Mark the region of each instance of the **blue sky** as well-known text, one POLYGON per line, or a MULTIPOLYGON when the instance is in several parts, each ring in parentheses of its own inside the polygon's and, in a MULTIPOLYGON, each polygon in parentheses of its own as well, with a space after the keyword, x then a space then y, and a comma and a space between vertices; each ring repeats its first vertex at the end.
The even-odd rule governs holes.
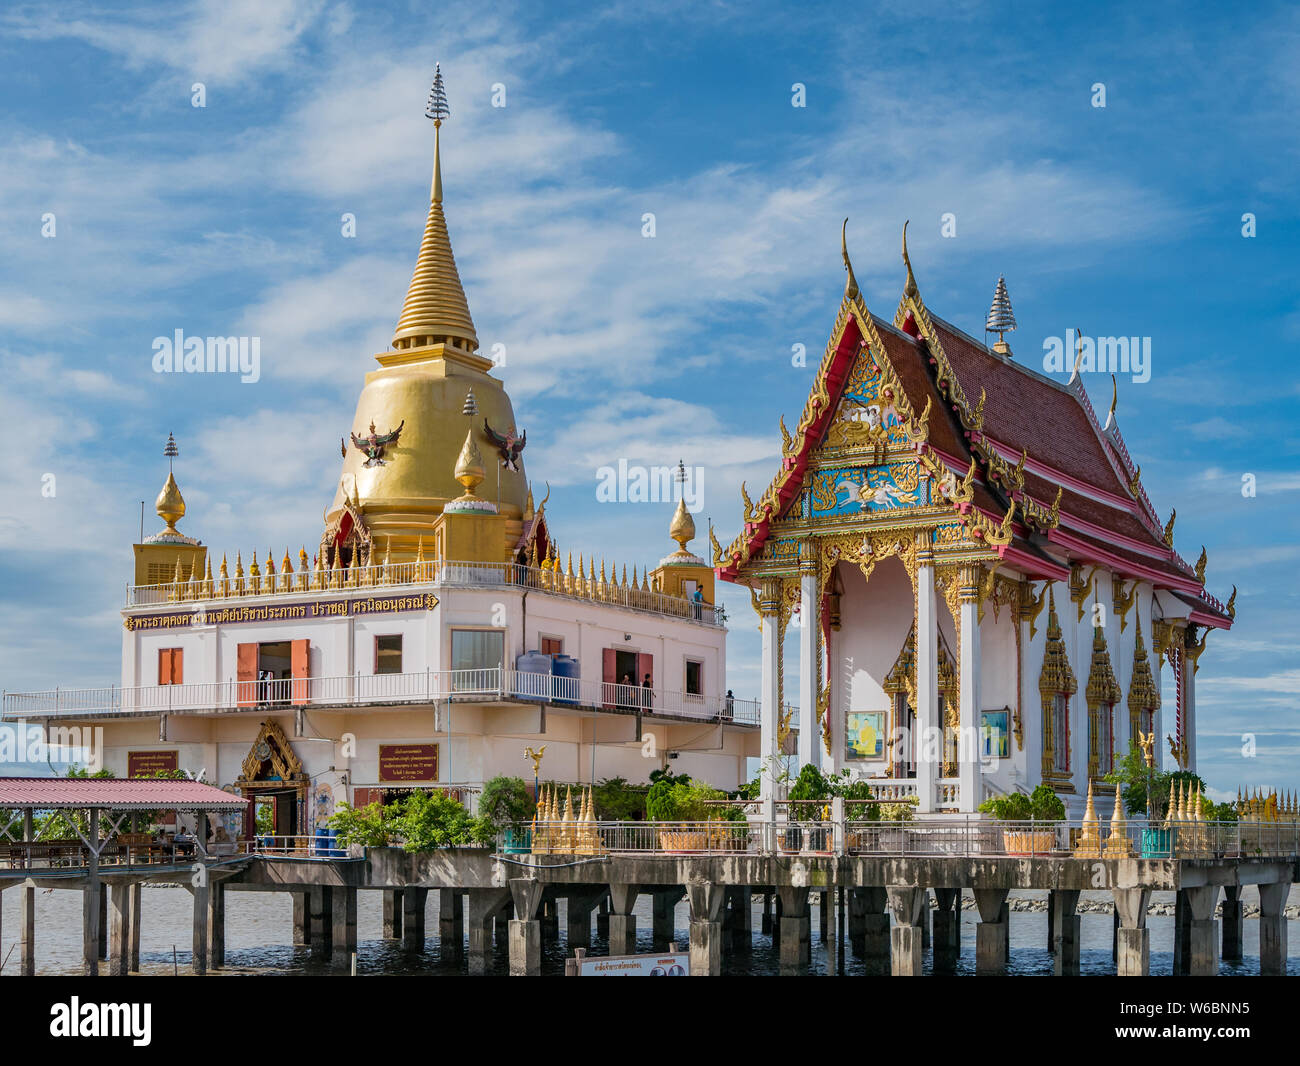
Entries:
MULTIPOLYGON (((188 530, 222 553, 315 544, 362 377, 388 343, 410 274, 427 203, 432 130, 422 113, 434 62, 442 61, 451 107, 443 155, 448 224, 482 345, 506 344, 503 376, 529 438, 528 474, 553 486, 550 509, 562 547, 590 554, 616 542, 619 562, 651 563, 668 549, 669 505, 596 504, 596 468, 605 463, 690 464, 705 469, 704 510, 727 540, 739 526, 739 481, 765 485, 778 458, 780 414, 793 426, 843 292, 838 226, 846 215, 856 273, 869 307, 891 316, 903 279, 897 239, 905 218, 921 290, 934 311, 979 336, 997 276, 1004 273, 1021 328, 1009 338, 1017 357, 1041 367, 1043 340, 1066 331, 1152 338, 1151 380, 1120 382, 1119 421, 1158 512, 1178 506, 1176 545, 1189 560, 1207 545, 1211 591, 1240 587, 1234 632, 1211 634, 1199 675, 1201 772, 1216 786, 1300 786, 1297 536, 1300 301, 1295 291, 1300 14, 1280 4, 1227 14, 1210 5, 1091 5, 1082 9, 989 4, 816 5, 620 2, 605 7, 261 1, 189 5, 8 5, 0 18, 0 410, 11 442, 0 470, 0 683, 10 690, 112 682, 119 672, 120 608, 143 498, 151 503, 166 473, 161 444, 175 431, 188 530), (260 336, 263 377, 255 384, 152 372, 152 338, 173 333, 260 336), (1258 735, 1258 757, 1240 758, 1245 731, 1258 735), (807 346, 808 368, 791 367, 791 345, 807 346), (1256 475, 1258 495, 1242 498, 1241 474, 1256 475), (342 213, 356 215, 356 238, 341 236, 342 213), (939 236, 944 213, 956 215, 956 237, 939 236), (190 106, 194 82, 206 86, 206 108, 190 106), (806 85, 806 108, 791 107, 793 84, 806 85), (656 215, 655 239, 640 236, 645 212, 656 215), (1257 236, 1242 237, 1243 214, 1256 215, 1257 236), (45 213, 55 214, 56 236, 41 237, 45 213)), ((746 593, 732 594, 731 681, 739 696, 757 691, 758 643, 746 593)), ((1108 378, 1088 382, 1100 412, 1109 404, 1108 378)))

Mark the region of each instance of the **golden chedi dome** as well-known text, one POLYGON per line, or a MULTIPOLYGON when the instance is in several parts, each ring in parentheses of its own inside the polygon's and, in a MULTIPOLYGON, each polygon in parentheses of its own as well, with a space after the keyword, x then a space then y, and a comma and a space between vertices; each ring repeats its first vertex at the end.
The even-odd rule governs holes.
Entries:
POLYGON ((414 557, 420 537, 427 537, 445 504, 465 492, 457 480, 457 466, 468 431, 482 453, 485 470, 477 495, 498 505, 507 520, 506 541, 513 544, 521 532, 527 484, 522 457, 506 467, 484 429, 485 420, 498 434, 522 433, 501 382, 490 374, 494 362, 478 354, 477 336, 454 259, 443 213, 439 126, 448 113, 439 70, 426 114, 435 121, 435 156, 429 213, 414 271, 394 335, 393 350, 374 356, 381 368, 367 374, 350 429, 338 489, 324 520, 332 529, 349 503, 358 511, 376 542, 390 545, 394 561, 414 557), (362 449, 373 432, 381 437, 400 429, 400 435, 375 456, 362 449), (462 413, 466 396, 472 389, 479 409, 473 417, 462 413))

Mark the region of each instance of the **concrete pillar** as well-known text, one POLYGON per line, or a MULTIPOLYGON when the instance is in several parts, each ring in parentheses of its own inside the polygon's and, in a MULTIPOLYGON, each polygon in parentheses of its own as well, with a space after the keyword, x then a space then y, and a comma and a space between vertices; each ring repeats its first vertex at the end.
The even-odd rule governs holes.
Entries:
POLYGON ((558 902, 553 896, 544 892, 543 899, 539 916, 543 941, 557 941, 559 936, 559 927, 558 902))
POLYGON ((979 567, 962 567, 960 580, 959 699, 958 773, 961 792, 960 810, 974 811, 983 798, 978 794, 979 773, 979 719, 981 708, 981 643, 977 601, 980 572, 979 567))
POLYGON ((848 938, 851 951, 854 956, 862 956, 865 952, 866 919, 867 911, 865 889, 853 888, 848 890, 847 909, 848 938))
MULTIPOLYGON (((382 938, 386 940, 400 940, 402 935, 402 890, 382 890, 382 938)), ((440 909, 440 923, 441 921, 441 907, 440 909)))
POLYGON ((933 968, 936 973, 950 973, 954 971, 960 954, 960 889, 936 887, 934 891, 936 905, 932 917, 933 968))
POLYGON ((216 969, 224 967, 225 945, 225 918, 226 886, 221 882, 212 882, 209 888, 208 936, 209 968, 216 969))
POLYGON ((918 553, 916 588, 917 605, 916 620, 917 705, 916 724, 920 734, 916 741, 919 812, 927 813, 935 811, 938 798, 937 782, 941 771, 941 759, 935 757, 935 745, 924 742, 942 727, 939 719, 937 678, 938 638, 933 556, 928 549, 918 553))
POLYGON ((869 887, 859 890, 864 910, 862 919, 863 931, 863 957, 867 974, 882 975, 891 969, 891 941, 890 918, 886 912, 887 892, 884 887, 869 887))
POLYGON ((506 948, 508 944, 508 922, 513 919, 513 905, 508 899, 493 917, 493 943, 496 948, 506 948))
POLYGON ((596 935, 599 937, 608 937, 609 933, 609 924, 610 906, 608 898, 604 897, 600 901, 597 906, 595 917, 596 927, 596 935))
POLYGON ((673 888, 664 890, 656 890, 653 894, 652 927, 652 937, 656 950, 661 950, 676 939, 675 914, 675 906, 686 893, 684 888, 673 888))
POLYGON ((816 716, 817 706, 817 694, 815 688, 818 649, 817 638, 819 611, 817 600, 817 575, 815 569, 800 574, 799 680, 798 763, 795 773, 804 765, 811 764, 820 768, 822 760, 821 728, 816 716))
POLYGON ((337 969, 348 969, 351 965, 351 957, 358 949, 357 917, 358 889, 351 886, 334 886, 332 893, 331 922, 332 926, 332 965, 337 969))
POLYGON ((316 960, 329 960, 332 955, 332 925, 333 891, 332 886, 315 885, 309 891, 308 909, 310 926, 309 939, 311 957, 316 960))
POLYGON ((811 960, 811 920, 807 888, 798 888, 791 886, 777 886, 780 909, 780 929, 779 966, 781 975, 795 975, 804 973, 807 965, 811 960))
POLYGON ((1193 976, 1217 976, 1219 967, 1219 937, 1218 922, 1214 916, 1218 904, 1219 886, 1201 886, 1182 890, 1186 893, 1190 915, 1188 926, 1188 973, 1193 976))
POLYGON ((486 975, 491 972, 493 951, 489 924, 505 902, 510 899, 510 890, 506 888, 472 889, 467 892, 468 899, 467 916, 469 953, 468 958, 468 971, 470 975, 486 975))
POLYGON ((1048 890, 1047 909, 1048 926, 1047 937, 1047 949, 1050 953, 1054 953, 1055 949, 1055 930, 1056 890, 1048 890))
POLYGON ((636 918, 632 911, 636 903, 637 890, 635 885, 610 885, 609 896, 608 931, 608 954, 613 955, 627 955, 635 953, 636 929, 636 918))
POLYGON ((922 895, 921 915, 919 923, 922 933, 922 948, 927 950, 930 946, 931 936, 930 923, 931 909, 929 892, 928 888, 922 888, 922 895))
POLYGON ((124 978, 130 970, 131 960, 131 886, 120 881, 109 888, 112 895, 112 904, 109 908, 109 924, 110 928, 108 973, 116 978, 124 978))
POLYGON ((510 880, 510 889, 516 917, 508 922, 509 976, 536 976, 541 974, 542 940, 541 923, 537 918, 543 898, 543 888, 535 878, 519 878, 510 880))
POLYGON ((729 929, 730 929, 729 946, 732 950, 746 952, 752 949, 752 898, 749 886, 732 887, 727 890, 727 912, 730 918, 729 929))
POLYGON ((818 917, 818 935, 824 943, 828 938, 828 929, 830 925, 831 903, 831 890, 825 887, 819 894, 818 917))
POLYGON ((1053 892, 1054 973, 1059 976, 1078 976, 1080 971, 1080 942, 1081 920, 1076 911, 1080 891, 1059 889, 1053 892))
POLYGON ((773 930, 773 893, 766 891, 763 895, 763 908, 761 918, 760 931, 766 935, 770 935, 773 930))
POLYGON ((207 975, 208 967, 208 950, 210 891, 208 882, 205 878, 202 883, 191 887, 193 907, 192 924, 192 947, 191 970, 194 975, 199 976, 207 975))
POLYGON ((976 931, 976 975, 1005 975, 1008 959, 1008 940, 1009 912, 1006 901, 1008 889, 974 889, 974 895, 981 920, 976 931))
POLYGON ((1175 977, 1189 974, 1189 956, 1190 948, 1189 931, 1190 915, 1185 891, 1180 889, 1176 891, 1175 904, 1173 963, 1172 973, 1175 977))
POLYGON ((130 941, 129 968, 131 972, 140 972, 140 945, 142 922, 142 885, 139 881, 130 886, 130 941))
POLYGON ((829 913, 828 921, 823 924, 829 924, 829 935, 823 934, 823 942, 826 946, 825 963, 827 976, 838 976, 839 971, 840 953, 843 947, 842 940, 842 922, 838 927, 836 921, 837 913, 836 898, 838 894, 837 886, 832 885, 822 890, 823 899, 830 901, 827 909, 829 913))
POLYGON ((1222 949, 1221 956, 1224 961, 1239 962, 1244 958, 1242 948, 1244 919, 1243 906, 1240 897, 1240 886, 1225 886, 1221 910, 1222 934, 1222 949))
POLYGON ((439 950, 444 957, 458 958, 464 953, 464 898, 461 892, 455 889, 439 889, 439 950))
POLYGON ((1150 971, 1150 954, 1149 931, 1146 927, 1147 911, 1151 890, 1140 888, 1117 889, 1113 890, 1115 909, 1119 922, 1119 928, 1116 934, 1116 971, 1118 976, 1148 976, 1150 971))
POLYGON ((1260 947, 1260 972, 1262 976, 1278 976, 1286 974, 1287 952, 1287 920, 1283 912, 1290 887, 1289 883, 1259 885, 1260 909, 1259 943, 1260 947))
MULTIPOLYGON (((402 917, 401 928, 403 949, 407 951, 421 952, 425 951, 427 896, 429 889, 407 885, 402 891, 402 917)), ((444 940, 440 945, 440 950, 445 951, 444 940)))
POLYGON ((721 974, 722 946, 721 914, 725 896, 725 886, 705 881, 691 881, 686 887, 690 908, 690 972, 692 976, 717 976, 721 974))
POLYGON ((1112 963, 1118 963, 1118 933, 1120 926, 1120 921, 1117 908, 1113 906, 1112 911, 1113 926, 1112 933, 1112 963))
POLYGON ((21 976, 35 976, 35 910, 36 890, 33 884, 25 884, 21 890, 21 976))
POLYGON ((311 941, 310 904, 310 891, 295 891, 291 893, 293 904, 293 945, 298 946, 308 946, 311 941))
POLYGON ((922 976, 923 956, 921 922, 923 918, 925 889, 913 886, 887 886, 887 898, 889 911, 895 923, 891 933, 891 976, 922 976))
POLYGON ((571 892, 566 899, 566 917, 567 943, 570 954, 576 947, 591 948, 591 925, 592 913, 599 901, 603 896, 603 892, 598 894, 571 892))

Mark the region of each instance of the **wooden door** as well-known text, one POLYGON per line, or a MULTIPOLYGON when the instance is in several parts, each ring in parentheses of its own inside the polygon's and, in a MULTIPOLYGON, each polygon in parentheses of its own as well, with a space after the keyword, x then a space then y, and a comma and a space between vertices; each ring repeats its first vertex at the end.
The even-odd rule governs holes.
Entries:
POLYGON ((237 706, 254 706, 258 703, 257 682, 259 648, 257 643, 242 643, 237 646, 237 706))
POLYGON ((309 669, 310 641, 305 639, 291 641, 291 674, 292 704, 301 706, 309 703, 309 669))

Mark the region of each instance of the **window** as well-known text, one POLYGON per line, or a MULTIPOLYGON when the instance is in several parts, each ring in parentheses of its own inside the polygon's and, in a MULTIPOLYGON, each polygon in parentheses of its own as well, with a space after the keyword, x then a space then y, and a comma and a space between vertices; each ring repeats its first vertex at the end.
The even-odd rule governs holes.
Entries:
POLYGON ((1069 750, 1070 745, 1069 724, 1069 697, 1064 693, 1059 692, 1052 695, 1051 714, 1052 737, 1053 741, 1051 769, 1060 774, 1068 774, 1070 769, 1069 750))
POLYGON ((159 672, 158 685, 181 684, 183 680, 183 649, 179 648, 159 649, 159 672))
POLYGON ((545 637, 541 637, 541 652, 552 657, 563 654, 563 642, 562 638, 545 637))
POLYGON ((402 634, 375 636, 375 674, 400 674, 402 670, 402 634))
POLYGON ((1113 768, 1113 751, 1114 747, 1113 726, 1113 705, 1103 705, 1099 710, 1098 718, 1097 751, 1097 772, 1099 776, 1110 773, 1113 768))
POLYGON ((703 682, 702 678, 703 662, 687 659, 685 663, 685 691, 686 695, 703 696, 703 682))
POLYGON ((504 634, 499 630, 453 630, 451 636, 451 669, 456 670, 494 670, 502 667, 504 655, 504 634))

